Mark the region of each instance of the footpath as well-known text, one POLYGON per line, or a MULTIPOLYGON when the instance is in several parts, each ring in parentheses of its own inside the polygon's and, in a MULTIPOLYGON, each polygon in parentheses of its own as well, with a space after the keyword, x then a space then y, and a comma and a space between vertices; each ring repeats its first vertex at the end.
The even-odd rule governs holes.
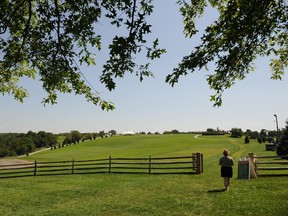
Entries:
MULTIPOLYGON (((22 158, 27 157, 26 155, 22 155, 20 156, 11 158, 7 157, 3 158, 0 158, 0 165, 7 165, 20 164, 18 165, 24 164, 29 162, 26 160, 16 159, 18 158, 22 158)), ((45 151, 50 150, 50 147, 43 149, 30 153, 28 154, 31 155, 41 152, 45 151)))

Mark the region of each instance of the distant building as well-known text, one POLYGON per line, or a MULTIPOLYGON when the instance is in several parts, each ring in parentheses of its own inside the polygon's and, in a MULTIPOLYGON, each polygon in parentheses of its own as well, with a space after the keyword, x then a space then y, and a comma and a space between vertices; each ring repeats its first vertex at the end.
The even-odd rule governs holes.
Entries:
POLYGON ((136 134, 132 131, 125 131, 121 134, 124 135, 133 135, 136 134))

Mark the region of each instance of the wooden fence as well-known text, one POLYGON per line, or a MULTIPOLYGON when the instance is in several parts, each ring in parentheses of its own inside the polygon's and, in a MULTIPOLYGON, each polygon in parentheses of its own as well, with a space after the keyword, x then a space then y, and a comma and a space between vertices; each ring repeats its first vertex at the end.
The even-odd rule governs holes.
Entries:
POLYGON ((257 156, 252 153, 249 153, 249 156, 251 160, 253 163, 255 171, 258 177, 259 176, 288 176, 288 155, 282 156, 257 156))
POLYGON ((170 157, 162 158, 158 157, 153 159, 150 155, 148 158, 113 158, 110 156, 104 159, 86 160, 57 161, 51 162, 38 162, 36 161, 32 163, 5 165, 0 165, 0 178, 22 177, 27 176, 59 175, 75 174, 110 173, 149 174, 201 174, 203 171, 203 154, 199 153, 194 153, 190 156, 170 157))

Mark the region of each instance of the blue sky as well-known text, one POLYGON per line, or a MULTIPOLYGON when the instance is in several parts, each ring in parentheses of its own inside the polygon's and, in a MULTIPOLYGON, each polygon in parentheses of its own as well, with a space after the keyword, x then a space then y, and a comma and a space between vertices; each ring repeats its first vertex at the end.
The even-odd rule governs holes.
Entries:
MULTIPOLYGON (((224 93, 222 106, 218 108, 213 108, 213 103, 209 101, 212 92, 206 81, 206 75, 212 71, 199 71, 181 78, 174 88, 165 83, 165 78, 183 57, 191 52, 194 46, 200 43, 199 38, 201 34, 191 39, 184 38, 182 20, 175 1, 156 1, 155 14, 149 19, 153 26, 151 39, 158 37, 160 41, 160 47, 166 48, 168 52, 159 60, 154 61, 151 65, 155 78, 145 78, 143 82, 133 75, 127 74, 124 79, 118 79, 116 90, 110 92, 98 81, 103 63, 107 54, 104 49, 97 56, 96 62, 98 66, 89 68, 81 67, 86 77, 96 90, 100 92, 104 99, 114 102, 116 106, 116 110, 107 112, 87 102, 83 96, 67 95, 59 95, 57 104, 43 106, 41 102, 45 94, 41 87, 41 83, 36 80, 23 80, 21 84, 29 90, 30 97, 22 104, 9 95, 0 96, 0 132, 27 132, 31 130, 36 132, 42 130, 57 133, 78 130, 82 132, 97 132, 101 130, 108 131, 113 129, 120 133, 127 130, 137 132, 161 132, 176 129, 180 131, 201 131, 210 128, 229 130, 234 127, 244 130, 248 129, 260 131, 262 129, 275 130, 276 126, 274 114, 278 115, 279 128, 283 128, 288 117, 288 102, 287 98, 288 86, 287 73, 281 81, 275 81, 270 79, 271 72, 269 66, 269 60, 265 58, 258 59, 255 63, 256 69, 243 80, 238 82, 224 93)), ((199 21, 198 26, 202 30, 217 14, 212 10, 208 10, 205 17, 199 21)), ((103 22, 96 28, 106 35, 103 46, 116 32, 106 28, 103 22)), ((213 70, 213 66, 209 69, 213 70)))

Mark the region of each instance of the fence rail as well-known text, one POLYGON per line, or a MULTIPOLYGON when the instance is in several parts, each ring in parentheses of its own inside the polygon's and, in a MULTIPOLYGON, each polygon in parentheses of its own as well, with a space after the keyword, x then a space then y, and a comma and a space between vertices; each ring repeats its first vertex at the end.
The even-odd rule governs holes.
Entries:
POLYGON ((249 156, 250 158, 253 163, 255 171, 258 177, 259 176, 288 176, 288 155, 282 156, 257 156, 252 153, 250 153, 249 156))
POLYGON ((30 176, 57 175, 80 174, 112 173, 139 174, 199 174, 203 173, 203 154, 199 153, 194 153, 190 156, 184 156, 160 158, 161 157, 153 158, 150 156, 147 158, 113 158, 110 156, 104 159, 86 160, 57 161, 49 162, 40 162, 36 161, 32 163, 4 165, 0 165, 0 178, 6 178, 30 176))

